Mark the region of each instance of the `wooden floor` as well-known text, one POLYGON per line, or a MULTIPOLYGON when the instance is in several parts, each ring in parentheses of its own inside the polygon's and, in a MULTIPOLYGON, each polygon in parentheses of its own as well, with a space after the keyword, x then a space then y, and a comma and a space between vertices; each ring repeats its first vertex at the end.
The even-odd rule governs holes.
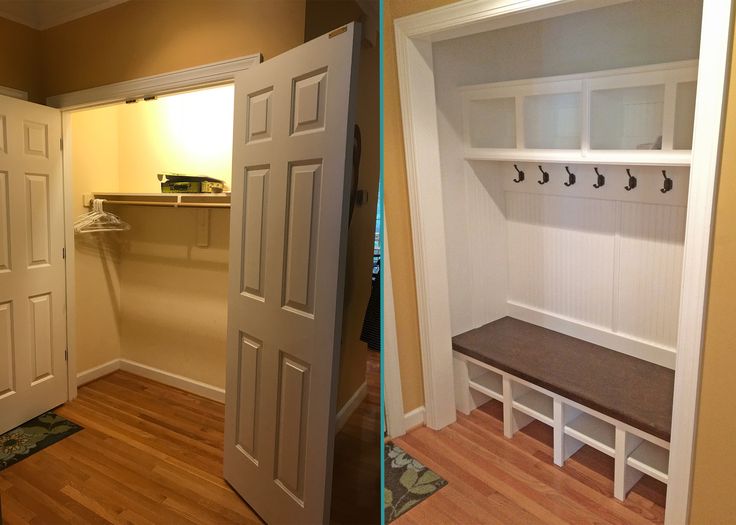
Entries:
MULTIPOLYGON (((80 388, 78 398, 58 409, 57 413, 83 426, 84 430, 0 472, 0 492, 2 496, 4 524, 111 523, 172 524, 238 524, 262 522, 222 479, 224 405, 121 371, 80 388)), ((368 430, 360 430, 361 421, 373 422, 372 407, 360 407, 344 430, 350 437, 339 435, 336 441, 336 457, 349 457, 353 463, 368 464, 362 456, 351 455, 339 446, 344 443, 353 447, 356 438, 367 441, 368 430)), ((363 471, 351 481, 357 491, 367 481, 363 471)), ((378 405, 374 388, 367 403, 378 405)), ((346 484, 350 472, 342 470, 342 484, 346 484)), ((379 430, 374 430, 374 443, 379 440, 379 430)), ((371 489, 370 485, 363 489, 367 495, 371 489)))
POLYGON ((333 500, 331 521, 336 525, 359 524, 379 524, 381 519, 381 473, 382 439, 380 435, 380 354, 369 351, 367 374, 368 395, 366 399, 353 414, 336 438, 335 449, 335 462, 333 476, 333 500))
POLYGON ((458 413, 458 421, 438 432, 422 427, 394 441, 411 455, 446 479, 447 485, 395 521, 395 525, 447 523, 472 524, 626 524, 663 523, 666 486, 645 476, 623 502, 613 499, 613 459, 589 447, 584 447, 560 468, 552 463, 552 428, 538 422, 532 423, 509 440, 503 436, 501 404, 493 400, 467 416, 458 413))

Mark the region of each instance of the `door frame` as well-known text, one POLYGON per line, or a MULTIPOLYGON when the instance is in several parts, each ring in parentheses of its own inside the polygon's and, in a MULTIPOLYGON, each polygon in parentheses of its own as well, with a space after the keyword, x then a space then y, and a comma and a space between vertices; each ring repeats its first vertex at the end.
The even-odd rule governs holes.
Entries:
POLYGON ((237 73, 251 68, 262 62, 263 56, 259 53, 199 66, 58 95, 47 98, 47 105, 61 110, 63 151, 62 150, 65 230, 66 267, 65 271, 66 283, 66 321, 68 358, 67 367, 68 401, 77 397, 76 311, 74 218, 72 214, 73 206, 73 199, 78 197, 73 194, 73 170, 70 151, 73 139, 71 127, 71 111, 122 102, 128 100, 205 88, 234 82, 237 73))
MULTIPOLYGON (((449 301, 439 149, 432 42, 625 2, 630 0, 465 0, 443 7, 396 19, 394 25, 411 219, 426 413, 426 425, 438 430, 455 421, 449 301)), ((691 171, 697 175, 690 178, 679 321, 671 445, 665 522, 669 525, 680 523, 689 510, 701 358, 706 310, 715 191, 718 175, 731 41, 731 0, 704 0, 691 171)))

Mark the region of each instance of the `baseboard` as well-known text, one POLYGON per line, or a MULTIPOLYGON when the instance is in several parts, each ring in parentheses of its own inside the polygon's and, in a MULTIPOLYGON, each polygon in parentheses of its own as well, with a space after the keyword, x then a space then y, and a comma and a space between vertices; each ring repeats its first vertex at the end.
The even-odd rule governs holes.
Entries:
POLYGON ((355 411, 367 396, 367 382, 363 382, 361 385, 351 397, 338 412, 336 420, 336 432, 339 432, 344 426, 355 411))
POLYGON ((77 386, 81 386, 95 380, 114 372, 120 369, 120 359, 113 359, 113 360, 93 368, 81 372, 77 374, 77 386))
POLYGON ((126 359, 120 359, 120 369, 185 391, 216 401, 223 403, 225 402, 225 390, 221 388, 202 382, 126 359))
POLYGON ((415 428, 419 426, 424 425, 425 421, 425 406, 420 406, 409 412, 405 413, 404 417, 406 433, 415 428))

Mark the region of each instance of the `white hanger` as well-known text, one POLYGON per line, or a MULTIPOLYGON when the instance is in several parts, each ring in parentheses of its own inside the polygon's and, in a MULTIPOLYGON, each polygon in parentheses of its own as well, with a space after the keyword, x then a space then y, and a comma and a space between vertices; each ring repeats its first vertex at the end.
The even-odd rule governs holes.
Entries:
POLYGON ((92 210, 78 217, 74 223, 74 230, 76 234, 101 232, 124 231, 130 230, 131 226, 120 219, 115 215, 103 210, 103 199, 94 199, 92 202, 92 210))

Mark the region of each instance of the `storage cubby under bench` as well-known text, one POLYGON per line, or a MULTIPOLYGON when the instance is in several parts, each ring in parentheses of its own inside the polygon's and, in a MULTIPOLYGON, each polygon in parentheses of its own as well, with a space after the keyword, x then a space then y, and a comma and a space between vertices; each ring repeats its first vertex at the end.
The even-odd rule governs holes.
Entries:
POLYGON ((491 399, 499 400, 504 406, 504 434, 509 438, 531 421, 538 420, 552 427, 554 436, 554 462, 560 466, 583 445, 589 445, 615 459, 614 496, 622 501, 644 473, 667 484, 674 374, 673 370, 542 327, 509 317, 503 318, 453 337, 456 396, 458 409, 466 414, 491 399))

